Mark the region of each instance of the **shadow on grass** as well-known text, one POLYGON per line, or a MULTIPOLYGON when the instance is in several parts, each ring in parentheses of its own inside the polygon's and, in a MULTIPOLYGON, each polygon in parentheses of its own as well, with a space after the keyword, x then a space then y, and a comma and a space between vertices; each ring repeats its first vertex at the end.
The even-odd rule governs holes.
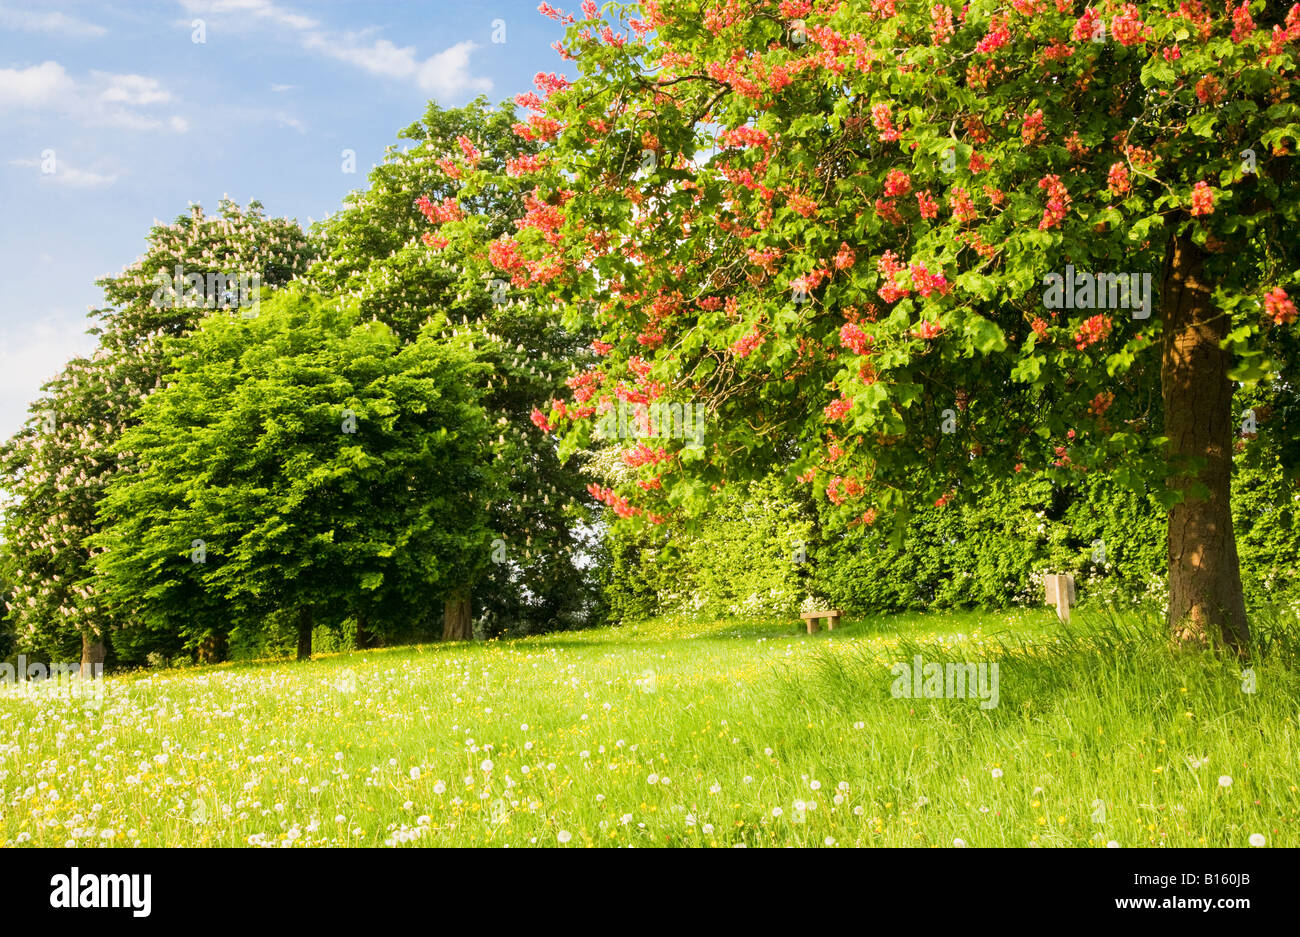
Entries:
POLYGON ((810 667, 786 664, 778 669, 778 693, 787 705, 801 707, 809 716, 856 713, 891 719, 900 713, 919 721, 965 724, 972 733, 988 732, 1048 719, 1075 719, 1096 727, 1134 713, 1139 721, 1170 727, 1202 715, 1244 714, 1252 710, 1285 723, 1300 695, 1300 664, 1295 653, 1298 630, 1294 620, 1277 619, 1258 623, 1259 636, 1249 660, 1243 661, 1225 651, 1173 647, 1159 613, 1098 608, 1040 637, 1006 634, 992 635, 979 642, 948 643, 903 636, 895 645, 827 644, 817 648, 810 667), (923 688, 911 688, 915 664, 940 664, 946 676, 950 663, 959 675, 967 665, 997 665, 997 706, 983 707, 974 690, 955 699, 961 680, 930 697, 923 688))

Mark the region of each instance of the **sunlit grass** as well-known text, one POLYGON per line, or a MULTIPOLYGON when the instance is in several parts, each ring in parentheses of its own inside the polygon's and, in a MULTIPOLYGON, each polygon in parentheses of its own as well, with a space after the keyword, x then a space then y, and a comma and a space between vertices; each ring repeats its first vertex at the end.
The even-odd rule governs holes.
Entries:
POLYGON ((1300 670, 1281 649, 1254 665, 1254 693, 1244 692, 1241 665, 1205 654, 1171 652, 1151 622, 1080 620, 1068 634, 1057 627, 1051 612, 880 615, 809 637, 791 622, 653 622, 512 641, 427 646, 331 656, 308 663, 241 664, 110 677, 100 707, 69 699, 0 697, 0 785, 3 789, 3 836, 9 845, 397 845, 882 845, 1243 846, 1257 833, 1271 846, 1299 845, 1300 670), (893 699, 891 663, 923 659, 1000 663, 999 706, 985 710, 973 699, 893 699))

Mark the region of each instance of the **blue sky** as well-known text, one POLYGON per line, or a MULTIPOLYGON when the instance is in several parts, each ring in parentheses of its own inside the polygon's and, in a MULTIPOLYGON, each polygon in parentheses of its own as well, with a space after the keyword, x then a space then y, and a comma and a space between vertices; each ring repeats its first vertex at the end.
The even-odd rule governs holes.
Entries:
POLYGON ((22 425, 27 405, 70 356, 90 350, 85 311, 102 299, 93 280, 120 270, 142 254, 144 236, 155 219, 170 222, 195 201, 212 210, 224 194, 243 204, 257 197, 270 215, 294 217, 304 224, 333 212, 405 127, 421 116, 427 100, 456 107, 482 92, 495 102, 532 88, 535 72, 566 70, 551 46, 563 29, 537 12, 537 0, 470 0, 287 2, 276 0, 128 0, 42 3, 0 0, 0 280, 5 286, 0 313, 0 439, 22 425), (356 174, 342 172, 344 149, 356 151, 356 174), (43 152, 54 150, 54 173, 42 172, 43 152), (196 42, 195 20, 202 20, 202 42, 196 42))

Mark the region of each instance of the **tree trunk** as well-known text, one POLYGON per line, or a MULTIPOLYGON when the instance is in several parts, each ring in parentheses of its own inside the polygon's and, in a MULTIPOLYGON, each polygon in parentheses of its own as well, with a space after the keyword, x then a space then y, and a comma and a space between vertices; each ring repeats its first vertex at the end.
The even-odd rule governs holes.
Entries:
POLYGON ((366 614, 358 612, 356 618, 355 647, 360 650, 368 649, 374 647, 376 642, 373 634, 368 627, 366 614))
POLYGON ((297 630, 298 643, 297 652, 297 661, 310 660, 312 650, 312 640, 313 618, 311 608, 304 605, 299 611, 297 630))
POLYGON ((95 676, 95 664, 103 665, 106 655, 106 645, 101 635, 94 635, 88 631, 82 631, 82 652, 80 666, 80 675, 87 678, 95 676))
POLYGON ((449 641, 472 640, 473 636, 470 611, 470 601, 468 589, 460 589, 445 601, 443 641, 449 641))
POLYGON ((1219 347, 1229 329, 1229 316, 1213 307, 1210 286, 1202 279, 1206 254, 1186 235, 1171 240, 1162 283, 1162 352, 1161 375, 1165 429, 1175 473, 1169 484, 1185 496, 1168 512, 1169 625, 1176 643, 1208 646, 1217 636, 1240 655, 1245 652, 1249 637, 1230 502, 1230 488, 1234 434, 1233 385, 1228 376, 1230 354, 1219 347))
POLYGON ((227 641, 223 635, 215 634, 208 634, 199 646, 197 654, 199 663, 208 664, 220 663, 226 659, 227 647, 227 641))

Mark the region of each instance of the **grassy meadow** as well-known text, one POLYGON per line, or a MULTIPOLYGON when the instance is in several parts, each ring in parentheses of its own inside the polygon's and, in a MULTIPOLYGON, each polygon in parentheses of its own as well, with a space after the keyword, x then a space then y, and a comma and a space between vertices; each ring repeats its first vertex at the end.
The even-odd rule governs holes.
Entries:
POLYGON ((106 678, 102 700, 24 693, 7 684, 0 699, 0 836, 7 846, 341 846, 1057 846, 1300 846, 1300 671, 1290 639, 1280 632, 1244 679, 1240 665, 1205 654, 1169 650, 1154 619, 1079 616, 1066 632, 1047 609, 1005 613, 957 613, 849 619, 840 629, 808 636, 790 622, 696 623, 666 620, 524 639, 325 655, 305 664, 269 662, 131 673, 106 678), (890 666, 920 654, 927 661, 998 662, 998 706, 984 709, 978 699, 894 699, 890 666))

